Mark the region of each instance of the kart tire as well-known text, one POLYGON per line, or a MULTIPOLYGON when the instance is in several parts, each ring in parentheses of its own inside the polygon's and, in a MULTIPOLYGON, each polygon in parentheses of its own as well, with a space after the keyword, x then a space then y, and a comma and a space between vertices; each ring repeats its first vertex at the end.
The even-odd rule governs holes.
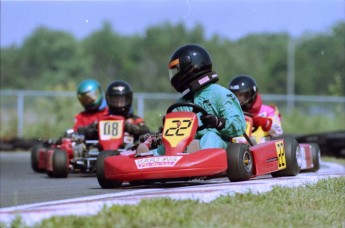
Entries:
POLYGON ((98 154, 96 162, 96 173, 98 182, 102 188, 107 189, 121 187, 122 183, 121 181, 111 180, 106 179, 104 173, 104 161, 107 157, 119 155, 119 153, 118 151, 110 150, 105 150, 107 151, 102 151, 98 154))
POLYGON ((300 147, 298 143, 295 138, 289 137, 284 137, 284 145, 286 164, 286 168, 282 170, 272 173, 270 174, 274 177, 291 176, 295 176, 299 174, 301 169, 302 158, 301 151, 300 147))
POLYGON ((303 172, 317 172, 320 168, 320 166, 321 154, 319 146, 317 143, 310 143, 312 156, 312 159, 314 167, 313 168, 304 170, 303 172))
POLYGON ((234 143, 232 144, 228 144, 228 146, 226 150, 227 154, 227 160, 228 166, 227 175, 229 179, 231 182, 242 181, 248 180, 253 174, 253 160, 249 145, 248 144, 238 143, 234 143))
POLYGON ((68 175, 68 159, 67 152, 63 150, 56 148, 54 148, 53 159, 52 164, 53 168, 53 172, 49 171, 47 173, 49 177, 58 178, 66 178, 68 175))
POLYGON ((39 165, 39 153, 40 149, 44 148, 44 145, 40 143, 38 144, 37 144, 32 148, 31 153, 31 166, 34 171, 40 173, 45 171, 44 169, 40 169, 38 163, 39 165))

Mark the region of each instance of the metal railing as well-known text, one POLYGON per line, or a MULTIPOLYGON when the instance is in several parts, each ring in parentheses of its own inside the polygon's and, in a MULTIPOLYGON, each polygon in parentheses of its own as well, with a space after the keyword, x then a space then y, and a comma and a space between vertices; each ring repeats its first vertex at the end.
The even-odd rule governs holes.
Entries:
MULTIPOLYGON (((345 113, 345 97, 325 96, 288 95, 262 94, 262 98, 264 102, 270 103, 272 102, 278 105, 281 110, 286 110, 287 113, 296 108, 300 109, 305 108, 307 104, 313 103, 309 108, 310 112, 321 112, 325 114, 330 114, 334 111, 334 106, 340 106, 340 111, 345 113), (302 105, 295 105, 299 102, 302 105)), ((44 98, 53 97, 71 97, 75 98, 75 92, 51 91, 14 90, 0 90, 0 99, 1 123, 4 124, 4 111, 10 107, 16 109, 17 129, 17 137, 22 137, 24 128, 25 98, 34 97, 44 98), (15 101, 8 101, 9 97, 16 97, 15 101)), ((154 102, 167 100, 175 100, 179 98, 181 94, 173 93, 134 93, 134 104, 138 115, 144 117, 147 104, 148 101, 154 102)), ((168 107, 168 102, 166 107, 168 107)))

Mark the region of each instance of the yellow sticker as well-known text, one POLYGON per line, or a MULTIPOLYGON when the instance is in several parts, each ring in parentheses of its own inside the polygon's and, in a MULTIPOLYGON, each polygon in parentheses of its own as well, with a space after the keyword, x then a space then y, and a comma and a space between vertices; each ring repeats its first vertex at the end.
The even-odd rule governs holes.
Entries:
POLYGON ((284 145, 283 141, 279 141, 275 142, 276 149, 278 160, 278 169, 280 170, 286 168, 286 161, 284 145))
POLYGON ((169 118, 167 119, 166 119, 164 128, 163 133, 163 137, 170 143, 171 147, 176 147, 181 141, 190 136, 193 124, 193 119, 191 118, 169 118))
POLYGON ((118 139, 122 137, 123 131, 123 120, 101 120, 99 123, 99 131, 100 139, 103 140, 118 139))

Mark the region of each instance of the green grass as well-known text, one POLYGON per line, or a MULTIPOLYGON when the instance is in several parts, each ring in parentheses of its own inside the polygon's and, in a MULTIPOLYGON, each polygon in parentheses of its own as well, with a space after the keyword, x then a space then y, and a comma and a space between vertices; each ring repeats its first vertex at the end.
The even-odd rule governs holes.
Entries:
POLYGON ((345 159, 333 157, 327 156, 322 156, 321 160, 323 161, 336 163, 341 164, 345 166, 345 159))
MULTIPOLYGON (((253 193, 237 194, 234 196, 223 196, 218 198, 210 203, 203 203, 192 200, 174 200, 166 198, 146 200, 141 201, 138 205, 124 205, 126 206, 115 205, 111 207, 105 208, 95 216, 85 217, 68 216, 66 217, 54 217, 45 220, 35 226, 39 228, 72 227, 168 227, 253 227, 257 228, 266 227, 344 227, 345 223, 345 177, 340 177, 321 180, 315 184, 310 184, 294 188, 281 187, 275 186, 272 191, 258 195, 253 193)), ((26 227, 19 217, 12 223, 11 227, 26 227)), ((344 163, 345 159, 341 159, 344 163)), ((325 160, 329 161, 328 157, 325 160)))
POLYGON ((285 134, 297 134, 301 135, 306 134, 312 134, 328 132, 344 130, 345 128, 345 122, 344 113, 338 113, 333 116, 317 115, 311 116, 307 116, 300 112, 295 111, 292 115, 284 115, 282 118, 282 124, 285 134))

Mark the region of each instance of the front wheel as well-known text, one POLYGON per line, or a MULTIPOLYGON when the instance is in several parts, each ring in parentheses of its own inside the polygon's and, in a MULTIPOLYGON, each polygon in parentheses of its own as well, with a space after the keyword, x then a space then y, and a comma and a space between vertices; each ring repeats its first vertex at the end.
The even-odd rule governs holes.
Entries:
POLYGON ((227 175, 229 179, 231 182, 242 181, 248 180, 253 174, 253 160, 249 145, 247 144, 237 143, 233 143, 235 144, 229 144, 227 150, 226 148, 228 166, 227 175))
POLYGON ((53 168, 53 170, 52 172, 48 171, 47 173, 49 177, 60 178, 66 178, 68 175, 68 159, 67 152, 63 150, 56 148, 54 148, 52 164, 53 168))
POLYGON ((96 173, 98 182, 102 188, 106 189, 113 188, 121 187, 122 183, 121 181, 111 180, 105 178, 104 167, 104 161, 107 157, 114 156, 118 155, 119 153, 118 151, 108 150, 104 151, 102 151, 98 154, 96 164, 96 173))
POLYGON ((290 137, 286 137, 285 139, 284 137, 284 150, 285 154, 286 168, 276 172, 270 174, 274 177, 291 176, 295 176, 299 173, 301 169, 302 159, 301 149, 296 139, 290 137))

